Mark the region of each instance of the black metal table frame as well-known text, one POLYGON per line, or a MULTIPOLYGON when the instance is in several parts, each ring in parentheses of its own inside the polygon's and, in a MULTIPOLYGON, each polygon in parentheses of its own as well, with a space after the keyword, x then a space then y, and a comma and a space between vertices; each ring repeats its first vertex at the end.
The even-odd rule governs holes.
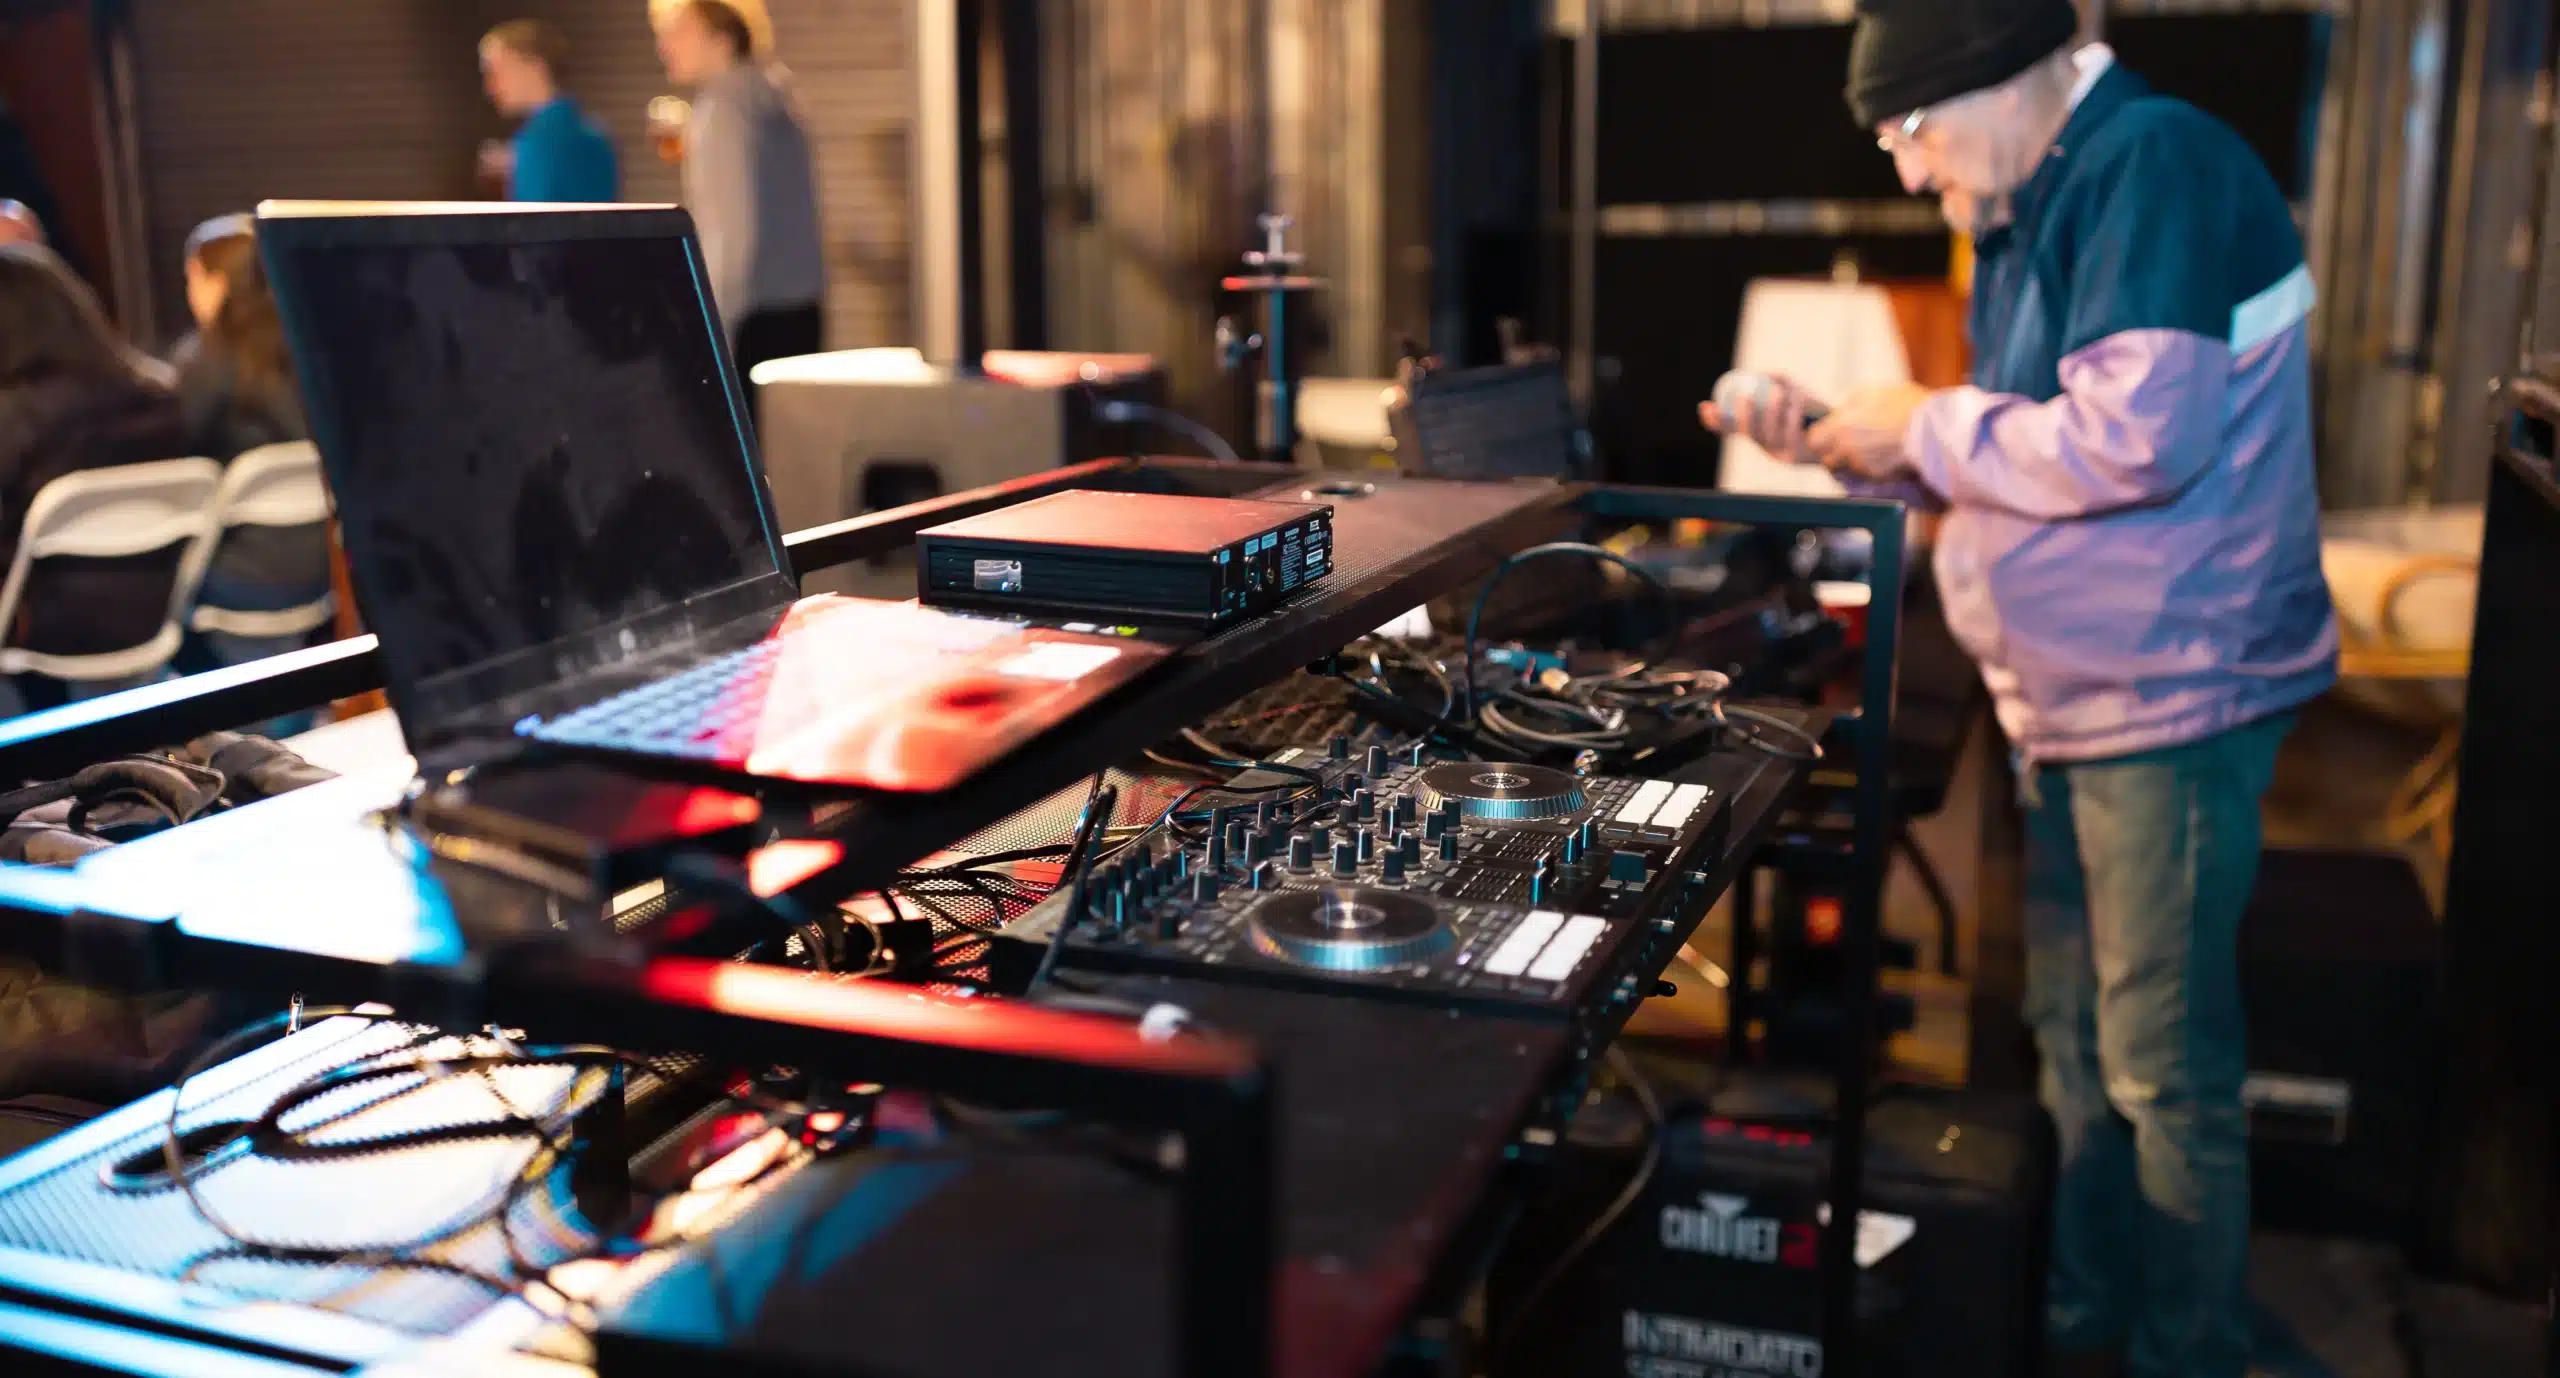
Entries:
MULTIPOLYGON (((1180 1255, 1173 1263, 1181 1373, 1259 1375, 1270 1351, 1272 1077, 1266 1061, 1243 1040, 1206 1034, 1159 1041, 1120 1021, 1017 1004, 927 998, 895 987, 855 982, 812 982, 780 969, 672 957, 640 961, 529 946, 471 966, 427 968, 204 937, 168 920, 91 909, 79 877, 60 870, 0 866, 0 947, 96 984, 165 990, 176 972, 282 1002, 310 989, 349 1003, 378 1000, 445 1026, 517 1026, 539 1041, 605 1042, 635 1050, 707 1053, 754 1063, 790 1064, 996 1101, 1042 1103, 1105 1123, 1180 1134, 1185 1153, 1174 1200, 1180 1255)), ((58 1296, 71 1310, 89 1309, 84 1290, 58 1296)), ((274 1344, 262 1325, 234 1336, 274 1344)), ((0 1291, 37 1292, 23 1280, 0 1291)))
MULTIPOLYGON (((1155 741, 1164 722, 1194 719, 1326 654, 1414 605, 1454 592, 1507 556, 1575 521, 1711 520, 1743 525, 1867 531, 1873 540, 1872 590, 1858 713, 1841 718, 1857 760, 1852 897, 1844 921, 1844 989, 1851 1025, 1836 1083, 1837 1124, 1821 1278, 1826 1355, 1848 1357, 1856 1278, 1854 1247, 1863 1172, 1863 1131, 1889 807, 1887 773, 1903 574, 1904 510, 1899 503, 1558 484, 1552 498, 1403 558, 1318 618, 1275 613, 1249 639, 1187 651, 1160 681, 1103 706, 1058 741, 1035 744, 952 796, 855 811, 827 831, 845 843, 840 861, 794 890, 803 900, 827 904, 886 882, 897 867, 1002 818, 1155 741)), ((1269 1089, 1261 1067, 1219 1075, 1095 1067, 1075 1060, 985 1048, 706 1005, 669 1020, 669 987, 609 963, 523 961, 473 992, 435 990, 430 1003, 479 1000, 487 1017, 548 1024, 574 1010, 582 1038, 614 1029, 653 1041, 680 1023, 697 1051, 790 1057, 807 1066, 846 1053, 938 1089, 1046 1097, 1070 1110, 1201 1134, 1214 1148, 1186 1174, 1186 1245, 1213 1251, 1184 1270, 1183 1346, 1194 1373, 1253 1373, 1267 1357, 1270 1258, 1269 1089), (1207 1193, 1259 1165, 1259 1182, 1236 1193, 1255 1203, 1228 1211, 1207 1193)), ((367 636, 0 722, 0 778, 36 778, 380 687, 376 642, 367 636)), ((0 867, 0 907, 13 911, 6 946, 98 980, 148 984, 174 969, 414 1006, 420 974, 269 948, 223 950, 162 923, 83 912, 66 876, 0 867)), ((1288 466, 1157 459, 1082 464, 789 534, 784 543, 800 575, 899 551, 924 527, 1064 489, 1190 485, 1236 494, 1299 476, 1288 466)))
MULTIPOLYGON (((1857 1224, 1863 1195, 1866 1111, 1872 1047, 1877 1035, 1877 995, 1881 950, 1881 900, 1891 838, 1891 734, 1906 565, 1906 513, 1901 503, 1600 486, 1586 494, 1583 505, 1594 517, 1651 521, 1693 518, 1771 527, 1868 531, 1873 542, 1866 641, 1861 661, 1858 709, 1842 718, 1854 755, 1852 852, 1845 862, 1850 883, 1842 930, 1842 997, 1847 1022, 1834 1078, 1834 1124, 1827 1198, 1831 1210, 1819 1251, 1822 1343, 1826 1373, 1859 1373, 1854 1334, 1857 1224)), ((1748 984, 1747 971, 1731 975, 1737 985, 1748 984)))

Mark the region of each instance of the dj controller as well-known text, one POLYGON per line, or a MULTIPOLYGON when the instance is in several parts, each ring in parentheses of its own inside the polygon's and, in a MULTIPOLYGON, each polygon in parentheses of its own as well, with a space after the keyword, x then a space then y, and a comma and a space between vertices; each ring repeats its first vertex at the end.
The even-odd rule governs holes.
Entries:
POLYGON ((1215 811, 1200 842, 1146 837, 1096 866, 1080 892, 1071 884, 1009 926, 994 958, 1001 985, 1021 985, 1053 945, 1061 967, 1195 976, 1321 990, 1353 989, 1451 1007, 1567 1019, 1590 1007, 1650 944, 1685 892, 1687 870, 1725 835, 1728 803, 1711 786, 1587 776, 1532 765, 1397 758, 1374 746, 1356 760, 1339 738, 1329 753, 1293 749, 1227 783, 1230 794, 1264 796, 1254 804, 1215 811))

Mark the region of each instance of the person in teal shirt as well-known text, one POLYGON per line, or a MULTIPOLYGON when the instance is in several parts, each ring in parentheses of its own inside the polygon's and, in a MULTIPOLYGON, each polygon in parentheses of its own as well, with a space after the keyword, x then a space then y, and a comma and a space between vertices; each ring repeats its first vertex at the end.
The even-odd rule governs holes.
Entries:
POLYGON ((540 20, 515 20, 492 29, 480 43, 480 59, 486 93, 500 112, 523 121, 512 143, 484 149, 483 171, 504 177, 511 201, 554 203, 603 203, 619 199, 619 165, 607 131, 560 90, 558 77, 566 47, 557 30, 540 20))

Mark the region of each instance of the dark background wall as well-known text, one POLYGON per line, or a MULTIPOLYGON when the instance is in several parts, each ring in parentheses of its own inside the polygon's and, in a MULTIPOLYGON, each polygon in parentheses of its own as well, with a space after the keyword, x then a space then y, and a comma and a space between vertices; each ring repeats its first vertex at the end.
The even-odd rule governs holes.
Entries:
MULTIPOLYGON (((674 200, 677 177, 645 144, 645 103, 669 89, 656 58, 643 0, 136 0, 132 7, 138 129, 160 337, 182 326, 178 255, 186 233, 204 218, 273 198, 475 198, 477 144, 507 131, 480 95, 475 40, 495 22, 541 16, 562 27, 574 52, 569 83, 613 132, 623 157, 627 200, 674 200)), ((771 0, 780 60, 790 69, 816 144, 833 280, 829 310, 836 345, 899 343, 907 335, 907 134, 913 97, 904 0, 771 0)))
POLYGON ((27 202, 46 221, 57 248, 96 281, 107 301, 114 301, 108 216, 88 13, 81 3, 0 0, 0 195, 27 202))

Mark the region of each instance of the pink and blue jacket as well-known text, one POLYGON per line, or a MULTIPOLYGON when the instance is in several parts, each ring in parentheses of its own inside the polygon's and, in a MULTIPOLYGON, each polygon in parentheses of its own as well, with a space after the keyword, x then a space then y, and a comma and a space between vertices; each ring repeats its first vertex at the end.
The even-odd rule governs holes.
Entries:
POLYGON ((2098 760, 2183 744, 2298 706, 2335 682, 2338 635, 2320 560, 2307 326, 2316 293, 2287 203, 2253 151, 2225 124, 2113 67, 2085 93, 2044 165, 2014 198, 2011 224, 1980 238, 1969 327, 1976 356, 1972 385, 1937 393, 1918 410, 1905 442, 1918 481, 1897 494, 1947 511, 1935 564, 1953 633, 1981 665, 2007 735, 2030 761, 2098 760))

